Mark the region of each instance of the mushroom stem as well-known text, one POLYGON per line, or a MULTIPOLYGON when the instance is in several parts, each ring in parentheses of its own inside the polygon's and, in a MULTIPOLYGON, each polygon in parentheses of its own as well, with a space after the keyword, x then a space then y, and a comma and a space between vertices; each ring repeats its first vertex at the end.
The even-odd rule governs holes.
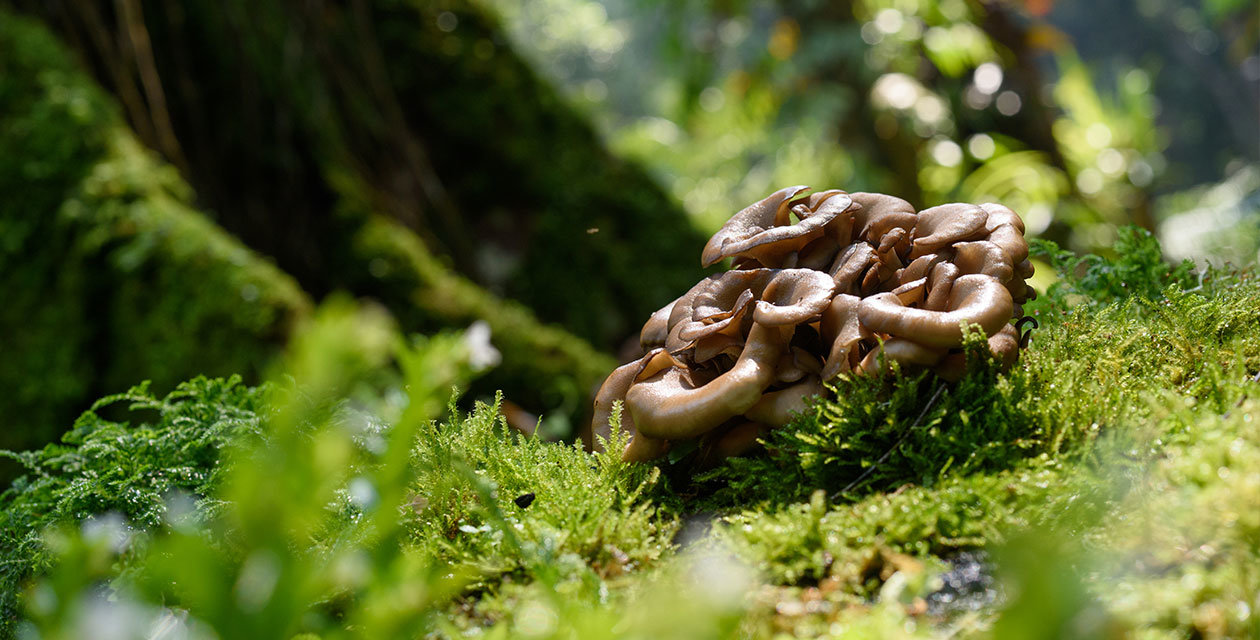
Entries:
POLYGON ((807 399, 823 393, 824 388, 820 379, 815 376, 810 376, 784 389, 763 394, 756 404, 743 414, 746 418, 770 426, 782 426, 789 422, 794 414, 802 412, 808 407, 807 399))
POLYGON ((710 454, 710 459, 712 460, 741 455, 756 446, 757 440, 768 432, 772 427, 754 422, 745 422, 737 425, 719 436, 710 454))
POLYGON ((885 341, 877 348, 871 351, 860 363, 857 368, 857 372, 873 372, 887 370, 893 360, 904 366, 909 365, 931 366, 940 361, 946 355, 942 349, 933 349, 908 339, 894 337, 885 341))

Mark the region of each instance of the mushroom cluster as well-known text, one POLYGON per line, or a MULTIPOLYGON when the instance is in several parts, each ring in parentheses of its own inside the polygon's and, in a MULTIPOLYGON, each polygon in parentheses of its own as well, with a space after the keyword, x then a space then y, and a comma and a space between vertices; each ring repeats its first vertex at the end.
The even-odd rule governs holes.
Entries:
POLYGON ((884 371, 893 360, 903 367, 929 367, 945 379, 957 379, 965 371, 964 326, 977 325, 985 332, 991 352, 1007 367, 1019 357, 1022 304, 1036 295, 1025 279, 1033 275, 1021 217, 1000 204, 946 204, 917 212, 908 202, 888 195, 792 186, 776 192, 734 215, 705 245, 701 259, 705 267, 730 257, 733 269, 706 278, 650 317, 641 332, 642 357, 613 371, 596 394, 591 432, 607 438, 613 402, 624 401, 621 426, 632 434, 622 458, 637 461, 660 457, 677 441, 701 439, 706 457, 718 458, 743 453, 767 430, 784 424, 839 373, 870 374, 884 371))

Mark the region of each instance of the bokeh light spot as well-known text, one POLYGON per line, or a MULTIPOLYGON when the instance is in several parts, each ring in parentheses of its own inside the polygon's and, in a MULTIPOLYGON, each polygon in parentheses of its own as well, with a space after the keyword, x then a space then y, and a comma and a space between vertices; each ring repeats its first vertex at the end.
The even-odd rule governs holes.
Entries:
POLYGON ((888 8, 880 11, 875 18, 874 23, 880 31, 886 34, 894 34, 900 31, 904 24, 904 17, 902 13, 896 9, 892 8, 888 8))
POLYGON ((994 94, 999 90, 1002 84, 1004 76, 1001 67, 995 63, 991 62, 985 62, 975 69, 973 81, 976 89, 985 94, 994 94))
POLYGON ((971 136, 968 141, 967 146, 969 153, 975 158, 979 160, 985 160, 991 157, 997 148, 994 141, 989 135, 981 133, 971 136))
POLYGON ((1096 122, 1088 126, 1085 133, 1086 141, 1090 146, 1099 149, 1107 147, 1112 142, 1112 130, 1105 124, 1100 122, 1096 122))
POLYGON ((435 20, 437 28, 442 31, 448 33, 452 32, 458 27, 458 17, 452 12, 447 11, 439 14, 435 20))
POLYGON ((932 148, 932 156, 935 161, 942 166, 951 167, 958 166, 961 162, 963 158, 963 153, 961 147, 952 140, 944 139, 937 141, 932 148))
POLYGON ((1076 183, 1078 188, 1083 194, 1090 195, 1094 195, 1101 191, 1104 185, 1103 175, 1098 170, 1091 168, 1085 168, 1076 176, 1076 183))
POLYGON ((1018 94, 1013 91, 1007 90, 998 95, 995 102, 998 112, 1007 116, 1012 116, 1018 113, 1022 107, 1022 100, 1018 94))

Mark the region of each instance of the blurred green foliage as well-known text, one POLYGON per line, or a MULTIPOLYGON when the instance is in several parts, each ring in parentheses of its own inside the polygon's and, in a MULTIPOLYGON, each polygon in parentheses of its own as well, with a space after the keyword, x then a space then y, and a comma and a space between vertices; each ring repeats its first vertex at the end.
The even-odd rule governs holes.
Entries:
MULTIPOLYGON (((1022 214, 1031 230, 1076 251, 1109 253, 1117 228, 1133 222, 1153 231, 1160 219, 1191 209, 1156 202, 1164 194, 1201 182, 1216 182, 1259 160, 1255 146, 1254 87, 1260 68, 1254 45, 1260 11, 1246 3, 1217 3, 1200 7, 1156 0, 1097 8, 1071 2, 980 2, 972 0, 857 0, 850 2, 633 2, 625 0, 549 0, 544 3, 490 0, 502 15, 516 44, 593 115, 619 150, 652 167, 702 228, 713 230, 733 211, 786 183, 890 192, 921 208, 949 201, 1001 201, 1022 214)), ((1210 246, 1197 245, 1194 256, 1209 256, 1210 246)))

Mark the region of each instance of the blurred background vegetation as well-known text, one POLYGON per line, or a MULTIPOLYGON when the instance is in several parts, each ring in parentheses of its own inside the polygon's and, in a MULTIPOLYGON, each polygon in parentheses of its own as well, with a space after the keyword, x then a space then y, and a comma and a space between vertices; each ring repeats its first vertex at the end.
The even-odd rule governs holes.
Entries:
POLYGON ((25 447, 49 441, 94 399, 149 378, 160 392, 195 374, 241 374, 253 382, 313 305, 335 290, 380 302, 408 333, 487 322, 503 362, 474 384, 474 397, 504 389, 509 408, 527 424, 540 414, 549 433, 567 436, 584 417, 589 394, 649 313, 696 281, 701 241, 736 209, 790 182, 895 193, 922 207, 949 201, 1002 201, 1023 214, 1030 231, 1078 252, 1109 252, 1120 226, 1133 223, 1158 233, 1170 257, 1252 264, 1260 250, 1260 9, 1250 1, 1088 3, 1072 0, 856 0, 847 2, 726 0, 350 0, 339 2, 213 0, 84 2, 4 0, 0 7, 0 328, 6 336, 0 402, 4 446, 25 447))

